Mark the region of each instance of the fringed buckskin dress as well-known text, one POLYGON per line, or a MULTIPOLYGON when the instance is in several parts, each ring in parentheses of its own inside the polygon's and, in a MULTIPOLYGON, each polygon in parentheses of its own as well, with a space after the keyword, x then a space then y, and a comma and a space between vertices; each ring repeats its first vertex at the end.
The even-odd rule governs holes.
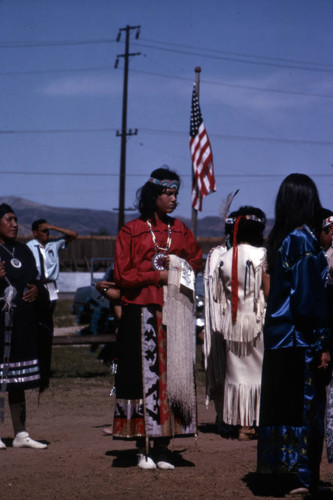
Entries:
POLYGON ((250 426, 259 421, 260 396, 263 349, 263 340, 262 333, 265 305, 265 301, 262 286, 262 271, 265 258, 265 249, 261 247, 256 247, 242 242, 238 247, 238 280, 237 284, 238 300, 237 318, 234 323, 232 316, 232 282, 233 248, 222 254, 218 266, 219 279, 215 280, 214 300, 219 306, 220 317, 215 322, 219 331, 225 342, 225 375, 223 401, 223 422, 232 425, 250 426))

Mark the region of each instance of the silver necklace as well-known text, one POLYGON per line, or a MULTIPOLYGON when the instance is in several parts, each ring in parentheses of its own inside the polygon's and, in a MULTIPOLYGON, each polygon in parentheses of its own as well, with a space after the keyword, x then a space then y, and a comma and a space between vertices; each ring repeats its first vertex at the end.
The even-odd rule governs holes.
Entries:
POLYGON ((14 256, 15 250, 15 246, 12 251, 12 252, 5 246, 0 243, 0 246, 10 254, 12 258, 10 261, 11 265, 15 268, 18 269, 22 267, 22 264, 20 260, 14 256))
POLYGON ((165 270, 165 262, 166 252, 170 249, 172 236, 171 229, 171 223, 168 224, 168 236, 165 248, 160 246, 159 246, 157 242, 156 237, 152 229, 152 225, 150 220, 146 220, 147 224, 149 228, 154 246, 155 254, 152 260, 152 265, 154 270, 165 270), (158 250, 162 250, 159 253, 158 250))

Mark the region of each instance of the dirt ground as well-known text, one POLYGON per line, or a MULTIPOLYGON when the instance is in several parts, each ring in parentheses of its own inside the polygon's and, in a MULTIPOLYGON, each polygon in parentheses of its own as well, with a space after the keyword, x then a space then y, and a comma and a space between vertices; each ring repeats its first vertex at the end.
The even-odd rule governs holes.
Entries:
MULTIPOLYGON (((12 447, 12 429, 7 405, 5 422, 0 426, 2 438, 9 448, 0 452, 1 474, 1 499, 104 499, 204 499, 223 498, 227 499, 282 498, 281 489, 270 481, 265 485, 255 474, 256 462, 256 441, 243 442, 223 438, 215 433, 215 415, 213 407, 205 409, 203 383, 198 385, 199 435, 197 441, 193 438, 174 439, 172 445, 176 467, 175 471, 142 471, 137 468, 134 443, 116 440, 102 434, 102 428, 111 423, 113 398, 109 396, 111 383, 109 377, 91 376, 86 378, 52 379, 50 389, 45 392, 38 406, 38 393, 27 391, 28 424, 27 429, 34 438, 49 443, 47 450, 17 449, 12 447)), ((333 484, 333 465, 329 465, 324 455, 322 465, 322 480, 333 484)), ((321 498, 333 498, 330 494, 321 498)))

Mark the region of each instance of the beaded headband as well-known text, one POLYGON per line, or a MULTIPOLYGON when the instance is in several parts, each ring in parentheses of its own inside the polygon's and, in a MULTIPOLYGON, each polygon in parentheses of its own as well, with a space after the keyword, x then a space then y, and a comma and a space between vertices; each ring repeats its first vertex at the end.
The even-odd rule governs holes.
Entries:
POLYGON ((239 217, 243 219, 256 221, 257 222, 264 223, 264 220, 254 215, 241 215, 243 216, 232 217, 230 217, 226 218, 225 223, 228 224, 234 224, 236 221, 238 217, 239 217))
POLYGON ((163 179, 163 180, 158 179, 151 177, 149 178, 149 182, 150 182, 154 184, 160 185, 163 187, 170 189, 176 189, 178 192, 180 187, 180 182, 176 180, 163 179))
POLYGON ((323 220, 322 225, 322 229, 323 229, 328 226, 332 224, 333 224, 333 215, 323 220))

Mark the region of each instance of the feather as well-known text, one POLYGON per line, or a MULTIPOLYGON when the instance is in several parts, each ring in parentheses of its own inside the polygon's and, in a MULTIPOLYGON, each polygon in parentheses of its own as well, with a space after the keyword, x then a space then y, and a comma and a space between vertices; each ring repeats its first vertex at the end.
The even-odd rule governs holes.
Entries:
POLYGON ((4 296, 0 298, 0 300, 4 300, 4 305, 2 309, 2 311, 12 311, 12 309, 17 306, 13 303, 13 302, 16 296, 17 292, 16 288, 11 285, 10 285, 5 289, 4 294, 4 296))
POLYGON ((226 219, 229 212, 230 207, 233 200, 238 193, 239 191, 239 189, 238 189, 233 193, 229 193, 227 197, 223 203, 220 210, 220 216, 223 221, 226 219))

